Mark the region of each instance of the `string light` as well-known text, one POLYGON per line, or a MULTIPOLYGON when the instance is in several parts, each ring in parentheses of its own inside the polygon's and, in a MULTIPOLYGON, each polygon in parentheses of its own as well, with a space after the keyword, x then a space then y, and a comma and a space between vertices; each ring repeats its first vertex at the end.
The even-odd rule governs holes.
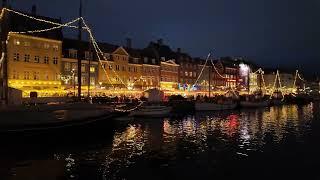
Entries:
POLYGON ((50 28, 38 30, 29 31, 21 32, 12 32, 12 31, 8 33, 22 34, 31 33, 37 33, 49 31, 57 29, 64 27, 68 27, 69 25, 74 23, 80 20, 82 18, 77 18, 71 21, 57 26, 50 28))
POLYGON ((78 26, 74 26, 66 25, 62 24, 47 20, 33 17, 34 16, 30 16, 28 15, 14 10, 6 8, 3 8, 3 10, 5 10, 9 12, 11 12, 24 17, 34 20, 41 22, 42 22, 54 25, 66 27, 74 28, 78 29, 78 26))
POLYGON ((214 69, 221 78, 226 79, 227 79, 227 78, 221 75, 218 70, 215 66, 211 58, 212 67, 213 65, 214 69))
MULTIPOLYGON (((202 68, 200 72, 200 74, 199 74, 197 79, 193 85, 193 88, 198 82, 198 81, 200 78, 202 74, 204 69, 206 66, 208 60, 211 55, 210 53, 209 53, 206 59, 205 63, 202 68)), ((209 71, 209 73, 210 73, 210 72, 209 71)))

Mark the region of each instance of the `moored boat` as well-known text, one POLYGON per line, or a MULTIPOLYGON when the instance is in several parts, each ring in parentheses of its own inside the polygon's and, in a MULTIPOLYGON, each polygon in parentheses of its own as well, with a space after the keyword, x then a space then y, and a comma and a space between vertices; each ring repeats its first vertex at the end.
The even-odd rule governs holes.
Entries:
POLYGON ((246 108, 254 108, 263 107, 267 107, 269 105, 269 101, 265 100, 261 100, 263 101, 242 101, 240 102, 240 106, 246 108))
POLYGON ((237 104, 233 102, 224 103, 220 104, 211 102, 196 102, 195 105, 195 110, 198 111, 212 111, 227 110, 231 110, 236 108, 237 106, 237 104))
POLYGON ((159 105, 145 105, 140 108, 135 110, 135 111, 130 112, 129 116, 135 116, 152 117, 164 117, 169 115, 172 109, 172 107, 165 106, 159 105))

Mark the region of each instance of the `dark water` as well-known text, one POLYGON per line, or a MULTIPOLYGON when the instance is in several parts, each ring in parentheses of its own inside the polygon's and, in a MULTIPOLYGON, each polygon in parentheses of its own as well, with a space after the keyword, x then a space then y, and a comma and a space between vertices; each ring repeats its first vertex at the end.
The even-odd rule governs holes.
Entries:
POLYGON ((305 106, 291 105, 287 106, 258 109, 218 112, 197 113, 179 117, 159 119, 138 119, 127 122, 117 122, 112 133, 107 133, 102 129, 98 130, 102 132, 97 136, 84 131, 82 135, 87 136, 86 140, 69 141, 61 143, 61 139, 51 145, 37 144, 19 142, 19 147, 5 146, 1 147, 0 166, 1 179, 198 179, 253 178, 257 179, 266 178, 274 179, 281 178, 289 178, 320 179, 320 173, 316 172, 320 165, 320 156, 319 139, 320 135, 319 104, 310 104, 305 106))

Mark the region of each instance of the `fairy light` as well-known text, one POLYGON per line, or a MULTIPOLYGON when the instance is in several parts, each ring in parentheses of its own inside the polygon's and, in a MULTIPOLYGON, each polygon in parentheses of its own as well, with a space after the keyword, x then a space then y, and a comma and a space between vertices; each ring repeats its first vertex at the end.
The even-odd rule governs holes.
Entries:
POLYGON ((66 27, 70 26, 69 25, 74 23, 80 20, 80 18, 77 18, 71 21, 57 26, 50 28, 38 30, 29 31, 19 32, 8 32, 10 33, 21 34, 32 33, 30 34, 34 33, 37 33, 49 31, 57 29, 64 27, 68 26, 66 27))
POLYGON ((193 85, 193 87, 197 84, 204 70, 204 69, 206 66, 208 60, 211 55, 210 53, 209 53, 206 59, 205 63, 202 68, 200 72, 200 74, 199 74, 197 79, 193 85))
POLYGON ((73 28, 79 29, 78 28, 77 26, 73 26, 57 23, 55 22, 42 19, 33 17, 34 16, 30 16, 28 15, 14 10, 6 8, 2 8, 5 10, 9 12, 11 12, 24 17, 34 20, 41 22, 42 22, 54 25, 73 28))
POLYGON ((211 62, 214 69, 221 78, 227 79, 227 78, 221 75, 218 70, 215 66, 211 58, 211 62))

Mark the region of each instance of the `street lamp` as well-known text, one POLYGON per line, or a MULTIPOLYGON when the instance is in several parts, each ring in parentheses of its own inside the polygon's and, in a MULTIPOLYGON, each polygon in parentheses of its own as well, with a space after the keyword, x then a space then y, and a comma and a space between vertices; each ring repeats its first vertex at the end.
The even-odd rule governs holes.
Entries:
POLYGON ((73 83, 74 93, 74 97, 75 95, 75 91, 76 87, 75 82, 75 69, 73 68, 71 72, 73 77, 73 83))

